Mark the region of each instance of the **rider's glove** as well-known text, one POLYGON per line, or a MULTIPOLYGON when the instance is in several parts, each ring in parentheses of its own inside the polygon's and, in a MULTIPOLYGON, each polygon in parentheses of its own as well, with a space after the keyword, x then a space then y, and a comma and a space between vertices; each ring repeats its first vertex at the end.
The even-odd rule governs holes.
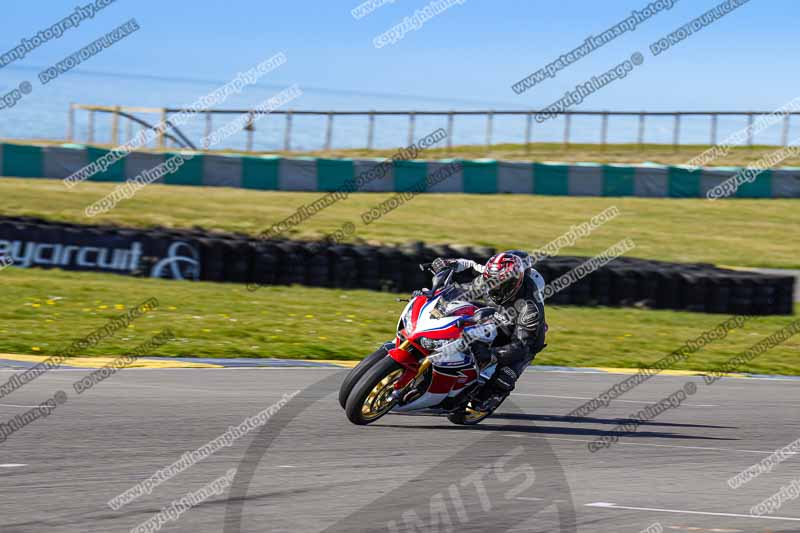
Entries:
POLYGON ((436 258, 431 265, 432 270, 437 273, 444 269, 452 267, 455 272, 461 272, 470 268, 478 272, 482 272, 483 269, 481 265, 471 260, 465 259, 450 259, 436 258))
POLYGON ((445 269, 450 267, 453 261, 452 259, 435 258, 431 265, 431 270, 436 273, 438 273, 445 269))

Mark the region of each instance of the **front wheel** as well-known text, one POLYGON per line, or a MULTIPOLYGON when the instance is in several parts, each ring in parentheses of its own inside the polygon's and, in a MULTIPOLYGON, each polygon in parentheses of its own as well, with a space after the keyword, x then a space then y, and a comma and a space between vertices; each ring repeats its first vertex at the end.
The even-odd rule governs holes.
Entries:
POLYGON ((348 374, 345 378, 340 387, 338 401, 343 410, 346 406, 346 402, 349 395, 355 385, 359 380, 372 366, 385 357, 389 353, 385 345, 384 345, 358 363, 348 374))
POLYGON ((348 419, 353 423, 359 425, 369 424, 377 420, 387 413, 395 405, 391 397, 394 390, 394 385, 404 372, 404 368, 391 357, 384 357, 364 374, 353 388, 347 399, 345 409, 348 419))

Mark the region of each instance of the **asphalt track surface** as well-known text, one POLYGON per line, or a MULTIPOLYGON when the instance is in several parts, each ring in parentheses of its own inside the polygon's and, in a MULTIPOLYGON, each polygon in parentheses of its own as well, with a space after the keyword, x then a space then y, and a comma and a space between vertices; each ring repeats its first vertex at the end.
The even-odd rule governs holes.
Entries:
MULTIPOLYGON (((159 531, 211 532, 422 531, 521 531, 639 532, 658 523, 663 531, 764 532, 800 531, 800 499, 787 502, 768 519, 748 517, 750 508, 800 476, 800 458, 791 459, 734 491, 725 480, 800 437, 800 392, 797 381, 727 378, 709 387, 700 377, 657 376, 586 418, 570 418, 565 414, 626 376, 606 374, 528 371, 521 379, 512 404, 504 405, 495 417, 474 428, 459 428, 441 417, 389 415, 369 427, 356 427, 347 421, 336 400, 336 388, 346 371, 339 369, 126 369, 78 396, 71 387, 87 370, 53 370, 0 400, 0 419, 4 421, 63 390, 69 398, 49 415, 12 434, 0 446, 0 532, 128 532, 176 499, 238 467, 233 488, 191 509, 159 531), (108 500, 236 425, 297 389, 302 391, 261 428, 241 438, 115 512, 107 505, 108 500), (669 410, 607 449, 589 453, 588 442, 606 434, 631 413, 684 387, 690 381, 698 390, 678 408, 669 410), (418 518, 418 529, 408 528, 418 518)), ((4 382, 14 371, 5 368, 0 374, 4 382)))

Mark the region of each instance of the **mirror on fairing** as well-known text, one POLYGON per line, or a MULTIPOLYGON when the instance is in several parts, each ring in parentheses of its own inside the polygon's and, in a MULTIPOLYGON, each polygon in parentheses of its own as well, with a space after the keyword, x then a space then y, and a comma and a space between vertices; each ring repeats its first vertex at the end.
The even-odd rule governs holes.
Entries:
POLYGON ((454 270, 453 268, 447 268, 435 274, 433 278, 431 290, 430 289, 431 294, 435 294, 438 289, 445 287, 449 285, 452 279, 454 270))

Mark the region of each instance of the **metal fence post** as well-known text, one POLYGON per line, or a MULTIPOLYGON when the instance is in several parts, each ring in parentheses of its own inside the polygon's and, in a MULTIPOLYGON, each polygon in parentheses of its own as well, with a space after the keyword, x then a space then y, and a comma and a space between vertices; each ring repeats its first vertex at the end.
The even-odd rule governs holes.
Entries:
POLYGON ((676 152, 679 146, 680 124, 680 120, 681 116, 676 113, 674 116, 673 142, 673 147, 676 152))
POLYGON ((75 103, 70 103, 68 115, 67 141, 71 143, 74 139, 75 112, 75 103))
POLYGON ((111 139, 110 145, 118 145, 119 141, 119 113, 120 107, 115 105, 112 116, 111 139))
POLYGON ((210 146, 210 138, 212 130, 212 115, 210 111, 206 111, 205 116, 205 132, 203 142, 203 150, 209 150, 210 146))
POLYGON ((563 142, 565 147, 569 146, 570 137, 571 121, 571 114, 565 113, 565 121, 564 138, 563 142))
POLYGON ((643 112, 639 114, 639 119, 638 132, 637 141, 640 148, 641 148, 644 142, 645 126, 645 115, 643 112))
POLYGON ((94 141, 94 116, 95 112, 93 108, 89 111, 88 124, 88 138, 87 140, 88 144, 92 144, 94 141))
POLYGON ((784 115, 782 135, 782 144, 784 147, 789 145, 788 144, 790 120, 791 115, 787 113, 784 115))
POLYGON ((712 117, 711 128, 711 145, 716 145, 717 133, 717 121, 718 119, 717 114, 712 114, 711 117, 712 117))
POLYGON ((608 120, 608 112, 603 112, 602 116, 601 131, 601 144, 605 147, 607 144, 608 120))
POLYGON ((167 128, 167 113, 165 108, 162 108, 161 113, 161 123, 158 129, 159 133, 158 137, 159 147, 164 149, 165 145, 165 132, 167 128))
POLYGON ((491 150, 492 141, 493 125, 493 111, 489 111, 487 115, 486 136, 486 143, 487 151, 491 150))
POLYGON ((290 151, 290 144, 292 124, 292 111, 288 110, 286 114, 286 118, 284 136, 284 151, 290 151))
POLYGON ((531 144, 532 128, 532 123, 533 113, 529 112, 526 116, 526 124, 525 137, 526 153, 530 153, 531 144))
POLYGON ((407 142, 407 146, 411 146, 414 142, 415 122, 415 112, 411 112, 409 115, 409 125, 407 142))
POLYGON ((748 146, 751 147, 753 146, 754 137, 753 126, 754 121, 754 117, 753 113, 748 113, 748 146))
POLYGON ((368 130, 367 145, 367 149, 370 150, 373 148, 374 132, 374 128, 375 118, 374 111, 370 111, 369 115, 368 130))
POLYGON ((253 151, 253 144, 255 127, 254 116, 251 112, 248 116, 247 122, 244 128, 247 133, 247 145, 246 150, 248 153, 253 151))
POLYGON ((325 150, 327 151, 331 150, 332 143, 333 121, 333 113, 329 112, 327 115, 327 121, 325 143, 325 150))
POLYGON ((451 151, 452 147, 452 140, 454 128, 454 114, 452 110, 448 113, 447 136, 447 143, 448 155, 451 151))

